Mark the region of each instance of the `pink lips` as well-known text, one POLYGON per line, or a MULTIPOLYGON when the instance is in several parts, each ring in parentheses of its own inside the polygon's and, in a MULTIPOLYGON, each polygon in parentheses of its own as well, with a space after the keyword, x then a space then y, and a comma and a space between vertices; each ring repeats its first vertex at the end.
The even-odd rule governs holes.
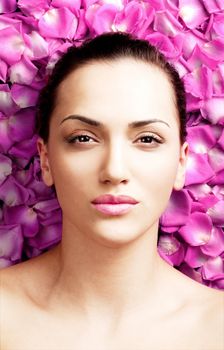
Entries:
POLYGON ((114 215, 120 215, 126 213, 132 209, 139 202, 134 199, 134 198, 127 196, 123 195, 119 196, 115 196, 108 194, 106 194, 98 197, 92 201, 92 203, 97 210, 105 214, 114 215))

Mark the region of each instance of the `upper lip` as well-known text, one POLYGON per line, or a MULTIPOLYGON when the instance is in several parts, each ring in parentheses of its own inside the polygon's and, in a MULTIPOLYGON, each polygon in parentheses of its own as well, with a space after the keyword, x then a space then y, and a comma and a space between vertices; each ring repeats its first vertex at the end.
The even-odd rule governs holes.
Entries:
POLYGON ((122 195, 116 196, 110 194, 106 194, 98 197, 93 200, 92 203, 97 204, 119 204, 124 203, 133 204, 137 204, 138 202, 138 201, 131 197, 126 195, 122 195))

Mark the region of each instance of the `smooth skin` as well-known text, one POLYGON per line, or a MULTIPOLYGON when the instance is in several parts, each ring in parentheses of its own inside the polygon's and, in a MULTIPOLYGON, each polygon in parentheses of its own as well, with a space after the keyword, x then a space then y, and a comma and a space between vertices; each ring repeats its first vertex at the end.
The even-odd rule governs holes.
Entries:
POLYGON ((222 292, 202 285, 173 268, 160 257, 157 250, 158 228, 159 218, 165 209, 173 189, 180 190, 184 185, 188 143, 181 144, 179 138, 179 124, 172 88, 164 72, 154 66, 136 60, 124 58, 114 61, 92 62, 69 75, 59 86, 56 106, 51 117, 49 141, 46 145, 40 137, 37 143, 44 183, 49 186, 54 184, 63 215, 61 243, 50 251, 28 261, 1 271, 1 325, 2 329, 1 350, 106 350, 221 350, 224 346, 224 318, 223 314, 224 298, 222 292), (90 202, 101 194, 130 195, 140 202, 128 213, 118 216, 111 216, 98 212, 90 202), (136 122, 148 120, 148 124, 140 125, 136 122), (92 120, 97 121, 94 125, 90 125, 92 120))

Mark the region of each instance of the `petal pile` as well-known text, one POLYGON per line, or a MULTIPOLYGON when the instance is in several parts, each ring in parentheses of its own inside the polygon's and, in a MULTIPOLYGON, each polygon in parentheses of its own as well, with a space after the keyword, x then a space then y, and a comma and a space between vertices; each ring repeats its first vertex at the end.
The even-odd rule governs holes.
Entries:
POLYGON ((126 31, 132 33, 156 46, 177 69, 185 85, 187 102, 187 125, 190 150, 185 185, 183 190, 173 192, 166 210, 161 217, 158 244, 158 253, 171 265, 198 282, 217 289, 224 289, 224 113, 224 2, 220 0, 203 1, 197 0, 162 1, 154 0, 79 0, 75 1, 63 0, 2 0, 0 6, 0 199, 0 267, 2 268, 39 255, 59 242, 61 238, 61 212, 54 189, 45 186, 42 180, 39 160, 36 145, 37 136, 34 131, 35 117, 35 108, 39 92, 59 57, 72 45, 79 45, 88 37, 92 37, 107 31, 126 31))

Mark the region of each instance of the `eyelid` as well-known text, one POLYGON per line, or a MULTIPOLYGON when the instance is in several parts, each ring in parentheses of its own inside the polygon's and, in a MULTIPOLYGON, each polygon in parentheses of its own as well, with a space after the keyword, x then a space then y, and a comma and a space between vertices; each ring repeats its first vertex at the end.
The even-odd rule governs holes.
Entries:
POLYGON ((165 141, 164 138, 156 133, 152 132, 144 132, 144 133, 137 136, 137 140, 148 136, 154 138, 156 141, 157 139, 157 142, 163 143, 165 141))

